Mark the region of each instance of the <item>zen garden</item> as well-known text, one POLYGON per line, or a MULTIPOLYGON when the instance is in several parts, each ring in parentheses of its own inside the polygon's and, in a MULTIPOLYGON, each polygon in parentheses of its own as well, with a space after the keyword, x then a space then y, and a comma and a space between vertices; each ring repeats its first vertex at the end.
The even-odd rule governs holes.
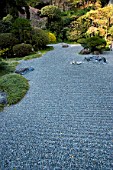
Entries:
POLYGON ((0 170, 113 170, 113 157, 112 153, 113 149, 113 0, 0 0, 0 170))

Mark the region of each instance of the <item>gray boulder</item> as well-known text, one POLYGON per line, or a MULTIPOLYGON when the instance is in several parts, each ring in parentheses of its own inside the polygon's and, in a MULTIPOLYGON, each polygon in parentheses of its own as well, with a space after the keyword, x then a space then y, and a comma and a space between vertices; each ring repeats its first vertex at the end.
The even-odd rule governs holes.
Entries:
POLYGON ((4 92, 0 92, 0 104, 7 104, 7 94, 4 92))

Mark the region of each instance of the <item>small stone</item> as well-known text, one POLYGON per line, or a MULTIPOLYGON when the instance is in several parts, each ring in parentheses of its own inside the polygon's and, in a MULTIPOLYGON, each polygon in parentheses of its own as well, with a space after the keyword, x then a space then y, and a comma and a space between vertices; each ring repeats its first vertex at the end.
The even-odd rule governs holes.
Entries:
POLYGON ((95 55, 99 55, 101 53, 98 51, 94 51, 93 54, 95 55))
POLYGON ((81 60, 80 62, 78 61, 74 61, 74 59, 72 62, 69 63, 72 64, 76 65, 74 64, 78 65, 82 64, 81 60))
POLYGON ((62 47, 65 48, 69 47, 69 45, 67 44, 62 44, 62 47))
POLYGON ((80 52, 80 54, 90 54, 90 50, 88 49, 82 49, 80 52))

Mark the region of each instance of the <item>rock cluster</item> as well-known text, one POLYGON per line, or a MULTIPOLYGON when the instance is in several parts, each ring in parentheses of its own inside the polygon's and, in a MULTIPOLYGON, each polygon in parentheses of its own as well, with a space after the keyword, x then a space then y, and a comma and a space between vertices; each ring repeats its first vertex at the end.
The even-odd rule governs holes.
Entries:
POLYGON ((84 60, 90 62, 88 61, 98 62, 107 63, 106 58, 105 57, 95 56, 91 56, 89 57, 85 57, 84 60))

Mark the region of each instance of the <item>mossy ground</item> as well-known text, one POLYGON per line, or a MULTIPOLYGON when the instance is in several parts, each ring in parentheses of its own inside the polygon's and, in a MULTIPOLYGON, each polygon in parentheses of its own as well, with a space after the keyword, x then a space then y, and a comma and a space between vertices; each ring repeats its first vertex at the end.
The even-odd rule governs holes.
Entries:
POLYGON ((21 99, 26 93, 29 88, 28 80, 27 80, 22 76, 18 74, 12 73, 11 74, 7 74, 1 77, 0 80, 0 90, 6 92, 8 96, 7 95, 8 103, 9 105, 14 104, 21 100, 21 99))
MULTIPOLYGON (((7 93, 8 105, 15 104, 21 100, 24 96, 29 88, 29 84, 27 80, 22 76, 14 73, 16 66, 20 63, 17 61, 22 60, 29 60, 34 58, 38 58, 40 57, 48 51, 53 50, 53 47, 47 47, 47 48, 43 50, 39 50, 41 51, 34 54, 29 55, 21 58, 15 57, 17 58, 11 58, 6 60, 2 60, 2 62, 0 64, 0 91, 5 91, 7 93)), ((2 111, 4 107, 4 105, 0 104, 0 111, 2 111)))
MULTIPOLYGON (((28 82, 25 78, 20 75, 16 74, 14 74, 15 69, 18 63, 17 61, 2 61, 0 69, 0 91, 5 91, 7 94, 8 105, 14 104, 21 100, 24 96, 29 88, 28 82)), ((4 107, 4 105, 0 104, 0 111, 2 111, 4 107)))

